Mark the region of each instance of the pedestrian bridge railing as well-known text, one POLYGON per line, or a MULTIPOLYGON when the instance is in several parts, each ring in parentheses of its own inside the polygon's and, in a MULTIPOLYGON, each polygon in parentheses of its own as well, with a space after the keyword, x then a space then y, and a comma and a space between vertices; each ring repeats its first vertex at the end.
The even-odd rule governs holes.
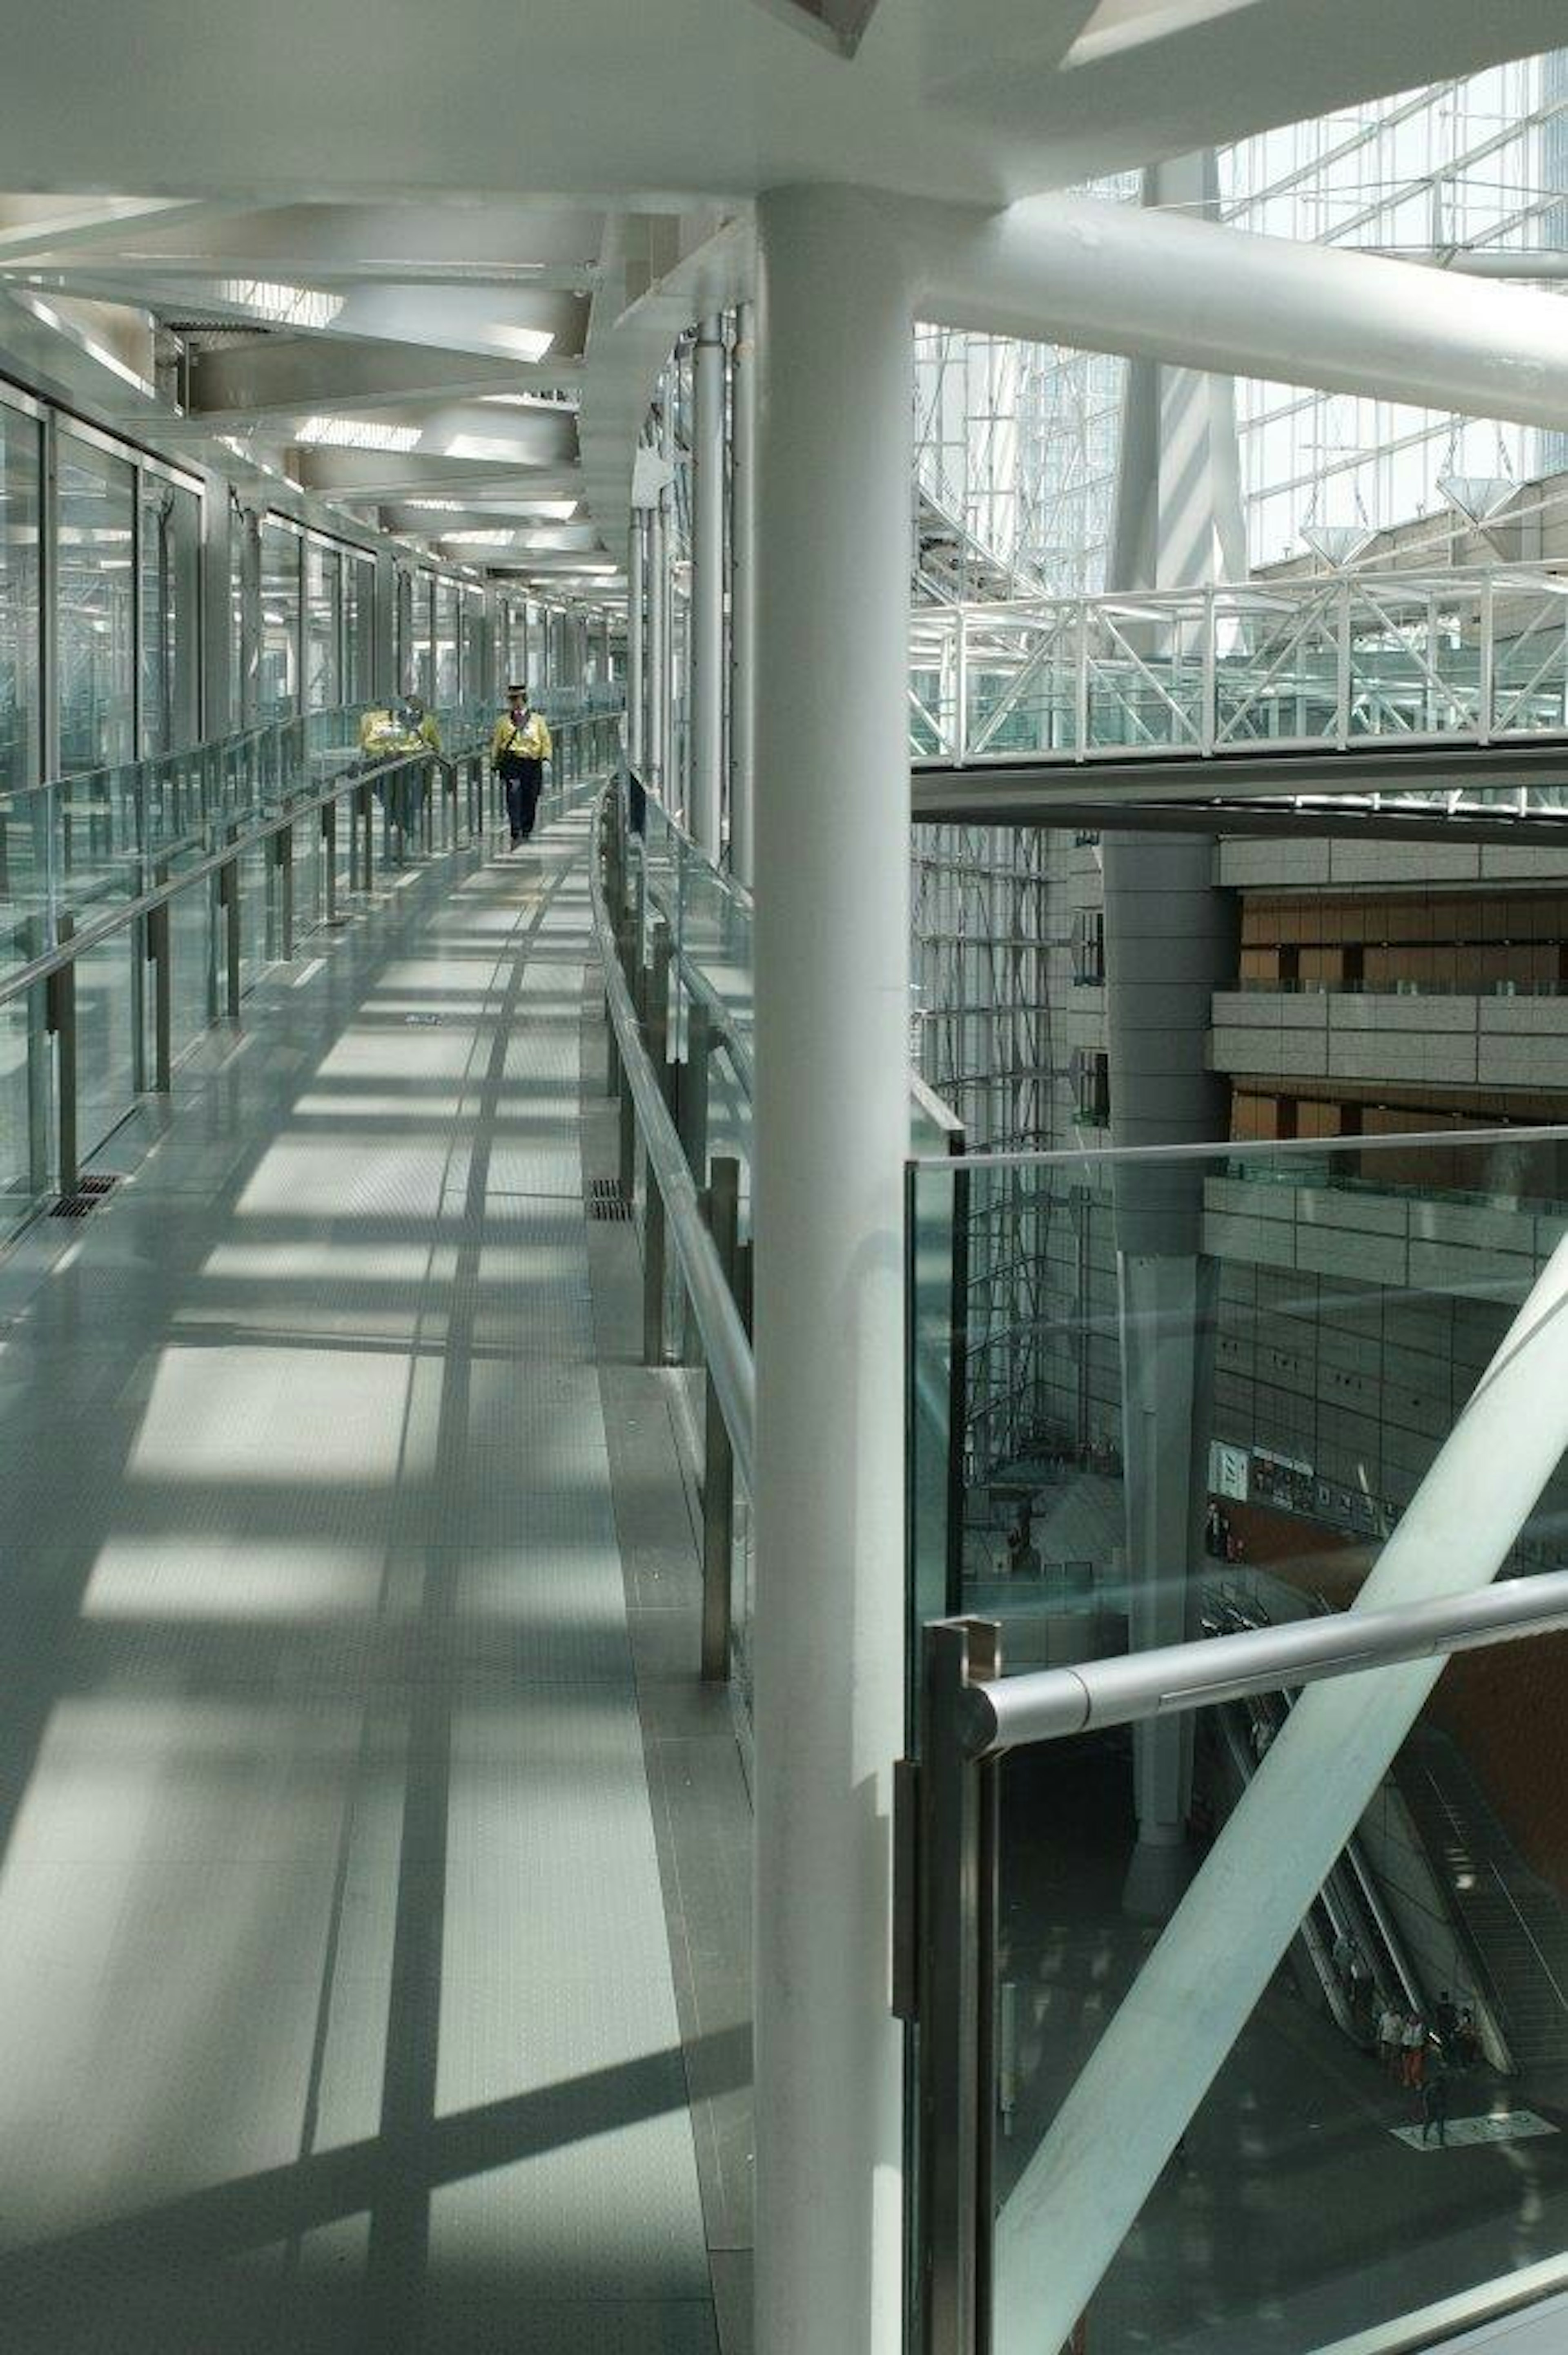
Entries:
MULTIPOLYGON (((371 904, 382 881, 419 858, 482 845, 498 800, 484 778, 492 714, 472 707, 435 712, 441 750, 378 759, 361 752, 358 705, 282 719, 159 757, 106 767, 0 796, 0 1232, 58 1196, 62 1212, 78 1204, 81 1165, 147 1095, 168 1092, 175 1062, 214 1021, 238 1018, 244 994, 270 962, 292 958, 299 940, 371 904)), ((594 712, 557 724, 549 807, 576 797, 619 758, 620 723, 614 713, 594 712)))
POLYGON ((1150 2343, 1234 2355, 1266 2314, 1282 2344, 1330 2355, 1384 2355, 1439 2345, 1517 2305, 1509 2267, 1540 2267, 1532 2300, 1565 2287, 1556 2088, 1568 2044, 1568 1682, 1563 1452, 1568 1437, 1568 1240, 1561 1131, 1148 1152, 921 1156, 909 1167, 907 1394, 952 1398, 952 1425, 910 1417, 910 1751, 896 1774, 894 2006, 910 2025, 914 2344, 925 2355, 1118 2355, 1150 2343), (1506 2148, 1510 2168, 1465 2179, 1465 2232, 1454 2232, 1455 2150, 1506 2148), (1392 2006, 1403 2016, 1398 2076, 1379 2065, 1379 2024, 1392 2006), (1542 2187, 1520 2232, 1519 2179, 1542 2187))
MULTIPOLYGON (((908 739, 913 760, 963 765, 1125 761, 1130 757, 1195 761, 1284 751, 1505 748, 1568 735, 1568 578, 1542 568, 1513 566, 1468 570, 1337 574, 1157 593, 987 604, 916 606, 912 620, 908 739)), ((1568 788, 1532 783, 1542 806, 1561 806, 1568 788)))

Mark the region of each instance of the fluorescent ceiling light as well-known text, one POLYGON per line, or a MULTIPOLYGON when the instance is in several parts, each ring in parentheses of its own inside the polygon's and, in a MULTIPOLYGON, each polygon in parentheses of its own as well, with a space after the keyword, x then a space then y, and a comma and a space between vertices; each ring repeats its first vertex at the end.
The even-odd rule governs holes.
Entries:
POLYGON ((422 430, 418 426, 401 425, 337 416, 324 415, 307 418, 299 424, 291 438, 302 446, 332 446, 388 453, 408 453, 418 446, 422 430))

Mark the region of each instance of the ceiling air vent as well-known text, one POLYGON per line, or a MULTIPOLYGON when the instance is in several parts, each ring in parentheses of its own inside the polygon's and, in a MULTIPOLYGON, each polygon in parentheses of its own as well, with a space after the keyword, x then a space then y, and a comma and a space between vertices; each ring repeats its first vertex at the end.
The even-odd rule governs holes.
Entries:
POLYGON ((854 55, 876 6, 878 0, 756 0, 756 4, 776 16, 817 37, 847 58, 854 55))

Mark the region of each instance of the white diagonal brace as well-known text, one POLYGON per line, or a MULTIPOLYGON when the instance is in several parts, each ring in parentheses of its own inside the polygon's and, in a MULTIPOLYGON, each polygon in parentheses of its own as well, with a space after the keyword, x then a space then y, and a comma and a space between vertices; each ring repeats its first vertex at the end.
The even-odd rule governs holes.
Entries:
MULTIPOLYGON (((1052 2350, 1065 2342, 1196 2108, 1251 2014, 1312 1901, 1425 1703, 1444 1664, 1439 1658, 1314 1686, 1303 1695, 1005 2204, 996 2227, 996 2343, 1052 2350)), ((1465 1591, 1495 1576, 1568 1446, 1568 1239, 1559 1244, 1362 1588, 1356 1609, 1385 1609, 1465 1591)))

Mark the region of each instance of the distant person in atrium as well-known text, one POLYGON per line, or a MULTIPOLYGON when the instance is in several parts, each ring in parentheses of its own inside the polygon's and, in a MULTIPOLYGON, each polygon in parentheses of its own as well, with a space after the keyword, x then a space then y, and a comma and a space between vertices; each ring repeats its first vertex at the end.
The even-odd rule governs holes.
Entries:
POLYGON ((505 794, 511 846, 515 847, 532 837, 543 779, 543 765, 552 753, 550 732, 543 716, 529 707, 526 685, 518 683, 508 686, 508 709, 498 722, 492 741, 491 766, 502 780, 505 794))

